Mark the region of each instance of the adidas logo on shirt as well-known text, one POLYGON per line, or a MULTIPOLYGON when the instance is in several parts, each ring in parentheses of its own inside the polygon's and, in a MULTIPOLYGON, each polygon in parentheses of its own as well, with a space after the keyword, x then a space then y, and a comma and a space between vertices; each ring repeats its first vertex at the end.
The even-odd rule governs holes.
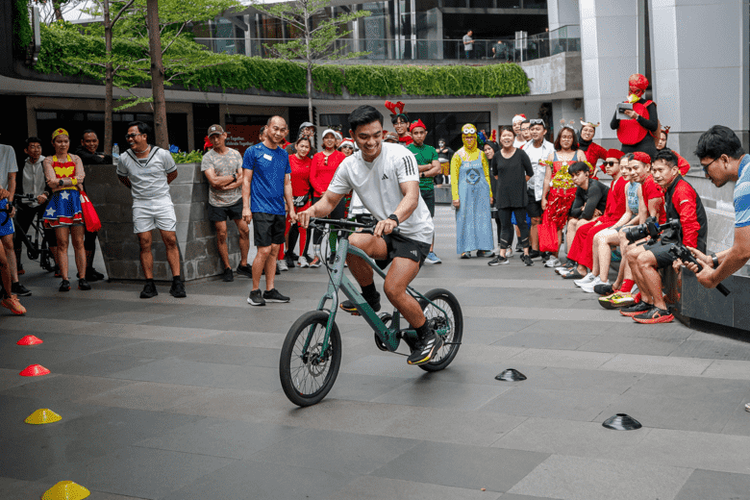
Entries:
POLYGON ((380 179, 383 180, 389 179, 387 175, 384 173, 382 178, 380 179))

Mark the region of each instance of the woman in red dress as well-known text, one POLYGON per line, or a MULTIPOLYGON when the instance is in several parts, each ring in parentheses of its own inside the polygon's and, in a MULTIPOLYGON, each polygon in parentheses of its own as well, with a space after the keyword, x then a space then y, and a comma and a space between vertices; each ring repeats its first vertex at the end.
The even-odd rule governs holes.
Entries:
MULTIPOLYGON (((546 213, 547 220, 557 228, 558 234, 558 241, 562 241, 562 231, 568 219, 568 213, 576 196, 576 187, 568 170, 568 166, 577 161, 586 161, 585 154, 579 148, 575 131, 571 125, 562 125, 554 144, 555 152, 548 156, 546 171, 543 187, 542 208, 546 213)), ((556 259, 558 251, 553 252, 556 259)))
MULTIPOLYGON (((313 195, 312 204, 316 203, 327 189, 334 175, 337 168, 346 157, 344 153, 336 150, 336 141, 335 132, 331 129, 326 129, 323 133, 323 150, 313 156, 310 172, 310 183, 313 188, 313 195)), ((318 231, 313 231, 313 240, 315 257, 310 265, 312 267, 320 267, 322 233, 318 231)), ((345 202, 343 198, 337 206, 328 216, 332 219, 343 219, 345 215, 345 202)), ((331 232, 331 250, 335 253, 335 233, 331 232)))

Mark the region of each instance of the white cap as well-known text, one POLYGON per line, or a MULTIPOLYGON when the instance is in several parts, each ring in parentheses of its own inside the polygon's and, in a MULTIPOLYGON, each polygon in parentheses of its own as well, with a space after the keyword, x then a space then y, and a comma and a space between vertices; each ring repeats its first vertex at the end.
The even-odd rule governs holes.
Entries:
POLYGON ((329 133, 334 135, 335 138, 337 134, 337 132, 332 129, 329 128, 324 130, 321 136, 321 138, 325 138, 326 135, 329 134, 329 133))

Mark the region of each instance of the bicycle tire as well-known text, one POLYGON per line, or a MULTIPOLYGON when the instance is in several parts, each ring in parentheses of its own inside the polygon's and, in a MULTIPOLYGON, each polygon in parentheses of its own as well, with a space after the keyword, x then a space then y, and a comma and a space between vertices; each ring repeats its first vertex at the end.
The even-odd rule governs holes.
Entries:
POLYGON ((419 301, 427 321, 431 321, 435 324, 447 327, 447 332, 443 339, 448 345, 444 345, 436 355, 427 363, 418 366, 422 369, 429 372, 439 371, 445 368, 453 361, 460 347, 463 330, 463 319, 461 307, 457 299, 450 291, 443 289, 434 289, 426 292, 425 297, 443 309, 448 314, 447 318, 439 310, 423 299, 419 301))
POLYGON ((307 407, 318 403, 328 394, 335 382, 340 367, 342 352, 341 337, 337 324, 333 324, 329 338, 329 345, 324 355, 324 361, 319 363, 320 348, 324 338, 329 313, 322 311, 309 311, 303 315, 290 327, 281 350, 279 370, 282 388, 288 399, 293 403, 301 407, 307 407), (304 345, 309 337, 308 349, 304 351, 304 345))

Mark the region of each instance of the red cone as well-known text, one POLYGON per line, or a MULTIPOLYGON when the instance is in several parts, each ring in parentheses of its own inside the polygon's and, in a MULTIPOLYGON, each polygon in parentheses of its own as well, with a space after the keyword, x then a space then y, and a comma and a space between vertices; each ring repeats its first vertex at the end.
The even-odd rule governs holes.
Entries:
POLYGON ((19 373, 22 376, 29 376, 27 377, 36 376, 42 376, 51 373, 48 369, 39 364, 35 364, 29 366, 19 373))
POLYGON ((17 344, 22 346, 33 345, 42 344, 43 342, 42 340, 33 335, 27 335, 18 341, 17 344))

